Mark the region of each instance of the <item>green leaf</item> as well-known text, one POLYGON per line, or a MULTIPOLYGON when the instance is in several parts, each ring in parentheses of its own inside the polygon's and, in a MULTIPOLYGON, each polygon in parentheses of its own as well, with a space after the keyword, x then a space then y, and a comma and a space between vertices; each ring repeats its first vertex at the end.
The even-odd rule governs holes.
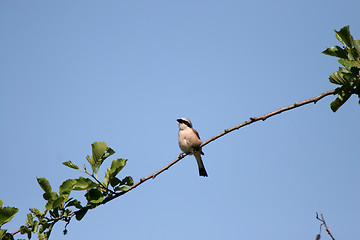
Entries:
POLYGON ((5 229, 0 229, 0 239, 3 240, 14 240, 14 238, 12 234, 10 233, 6 233, 7 230, 5 229))
POLYGON ((99 185, 91 180, 92 179, 80 177, 77 179, 73 179, 75 182, 73 186, 73 190, 87 190, 97 186, 99 185))
POLYGON ((47 222, 42 222, 41 227, 40 225, 39 233, 43 233, 49 226, 50 224, 47 222))
POLYGON ((85 196, 89 203, 98 203, 102 202, 104 198, 101 191, 99 189, 95 188, 91 189, 85 194, 85 196))
POLYGON ((352 60, 342 59, 337 60, 339 61, 339 63, 346 67, 351 68, 351 67, 355 67, 360 68, 360 62, 358 61, 352 60))
POLYGON ((342 71, 339 71, 335 72, 329 76, 329 79, 331 83, 337 84, 339 85, 343 85, 349 82, 344 73, 340 72, 342 71))
POLYGON ((86 157, 87 161, 91 164, 90 165, 92 168, 93 170, 95 167, 95 163, 92 157, 91 157, 87 155, 86 157))
POLYGON ((83 208, 81 205, 80 201, 79 201, 75 199, 71 201, 68 203, 67 203, 66 207, 74 206, 79 209, 83 208))
POLYGON ((350 48, 354 47, 353 46, 353 38, 350 33, 349 26, 348 24, 347 26, 346 26, 342 28, 338 31, 335 30, 336 36, 338 40, 350 48))
POLYGON ((92 145, 92 150, 94 161, 97 162, 101 161, 104 154, 105 154, 108 147, 106 143, 104 142, 94 142, 92 145))
POLYGON ((117 159, 112 161, 111 167, 106 170, 105 175, 104 182, 106 187, 108 187, 108 185, 115 176, 123 169, 126 164, 127 159, 117 159))
POLYGON ((58 197, 57 193, 53 192, 49 183, 47 179, 43 178, 37 178, 37 180, 40 186, 45 192, 43 195, 43 198, 46 200, 51 201, 49 200, 54 200, 58 197))
POLYGON ((27 216, 27 222, 29 225, 33 225, 33 215, 30 213, 28 213, 27 216))
POLYGON ((114 187, 119 184, 121 184, 122 181, 116 177, 113 177, 111 181, 110 180, 110 184, 113 188, 114 187))
POLYGON ((41 220, 46 214, 46 212, 42 212, 41 210, 34 208, 33 207, 32 212, 34 212, 35 213, 37 217, 41 220))
POLYGON ((50 215, 55 218, 59 217, 59 213, 58 209, 55 208, 50 211, 49 212, 50 215))
POLYGON ((15 214, 20 210, 14 207, 1 207, 0 210, 0 226, 1 226, 6 223, 11 221, 11 220, 15 214))
POLYGON ((52 209, 53 204, 54 200, 50 200, 46 203, 45 208, 47 211, 48 211, 52 209))
POLYGON ((58 197, 57 193, 52 191, 53 192, 47 192, 43 194, 43 198, 48 201, 52 200, 52 201, 58 197))
POLYGON ((33 228, 32 227, 32 232, 35 233, 38 231, 39 225, 39 221, 34 221, 33 228))
MULTIPOLYGON (((2 236, 5 234, 7 230, 4 229, 0 229, 0 239, 2 239, 2 236)), ((0 206, 1 208, 1 203, 0 206)), ((0 201, 1 201, 1 200, 0 199, 0 201)))
MULTIPOLYGON (((0 229, 0 239, 3 239, 4 235, 5 235, 7 230, 5 229, 0 229)), ((1 208, 1 203, 0 206, 1 208)), ((1 200, 0 199, 0 201, 1 201, 1 200)))
POLYGON ((332 111, 335 112, 350 98, 351 94, 346 88, 342 87, 337 89, 338 95, 337 97, 330 105, 332 111))
POLYGON ((360 54, 360 39, 358 40, 353 40, 354 46, 358 53, 359 56, 360 54))
POLYGON ((128 191, 129 189, 129 187, 125 186, 119 186, 114 189, 116 191, 128 191))
MULTIPOLYGON (((59 201, 63 201, 64 203, 65 199, 63 196, 60 196, 60 197, 54 192, 52 193, 55 193, 51 195, 51 198, 49 198, 45 206, 46 210, 48 210, 48 211, 59 206, 59 204, 58 206, 59 201), (61 200, 62 199, 64 200, 61 200)), ((48 193, 43 194, 45 195, 48 193)), ((47 200, 45 197, 44 198, 47 200)))
POLYGON ((39 231, 38 235, 38 239, 41 240, 46 240, 45 234, 44 233, 40 233, 39 231))
POLYGON ((132 186, 134 183, 133 178, 130 176, 125 177, 121 182, 121 186, 122 185, 132 186))
POLYGON ((2 199, 1 201, 0 199, 0 209, 2 207, 3 203, 2 199))
POLYGON ((92 168, 93 172, 97 173, 101 165, 106 158, 114 154, 115 152, 114 150, 107 146, 108 145, 104 142, 94 142, 92 145, 92 155, 91 157, 89 156, 86 157, 92 168))
POLYGON ((68 179, 66 180, 61 184, 59 188, 59 192, 60 196, 64 196, 66 198, 68 197, 76 181, 73 179, 68 179))
POLYGON ((72 213, 72 209, 66 209, 62 216, 66 217, 69 216, 70 213, 72 213))
POLYGON ((84 217, 88 210, 88 208, 84 208, 80 209, 80 210, 76 212, 75 218, 79 221, 84 217))
MULTIPOLYGON (((49 225, 47 228, 49 230, 45 232, 45 230, 43 234, 45 240, 49 239, 49 237, 51 233, 53 227, 55 223, 56 222, 53 222, 50 224, 49 225)), ((40 237, 39 238, 40 240, 40 237)))
POLYGON ((52 189, 47 179, 45 178, 37 178, 37 180, 40 186, 45 192, 45 193, 52 192, 52 189))
POLYGON ((21 226, 20 229, 20 233, 23 234, 28 233, 30 231, 28 227, 24 226, 21 226))
POLYGON ((109 147, 107 149, 108 156, 107 157, 111 156, 111 155, 115 154, 115 151, 109 147))
POLYGON ((337 98, 332 102, 331 101, 330 107, 333 112, 335 112, 346 102, 339 100, 341 99, 337 98))
POLYGON ((322 52, 324 54, 336 57, 347 59, 348 57, 347 51, 338 46, 334 46, 330 48, 328 48, 322 52))
POLYGON ((64 165, 71 168, 75 169, 79 169, 79 167, 78 166, 74 164, 69 160, 70 161, 64 162, 63 161, 63 165, 64 165))
POLYGON ((57 208, 62 204, 65 202, 65 197, 63 196, 59 196, 57 199, 56 198, 52 204, 52 208, 54 209, 57 208))
POLYGON ((348 49, 348 59, 351 60, 355 60, 356 55, 354 53, 354 49, 348 49))

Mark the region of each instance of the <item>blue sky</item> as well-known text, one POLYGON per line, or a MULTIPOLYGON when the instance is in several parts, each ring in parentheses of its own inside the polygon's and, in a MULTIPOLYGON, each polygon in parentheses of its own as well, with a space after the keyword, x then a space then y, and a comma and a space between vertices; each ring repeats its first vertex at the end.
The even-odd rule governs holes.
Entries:
MULTIPOLYGON (((177 143, 177 117, 189 117, 204 140, 253 116, 261 115, 298 101, 313 97, 336 86, 328 82, 328 76, 338 68, 337 59, 321 54, 325 48, 338 44, 333 31, 348 24, 355 39, 360 39, 359 1, 72 1, 0 1, 0 52, 0 124, 1 180, 0 199, 7 205, 21 209, 12 221, 4 226, 14 232, 24 221, 29 208, 44 209, 45 203, 35 177, 46 177, 55 190, 66 178, 76 178, 80 174, 60 164, 68 159, 81 166, 86 162, 85 156, 91 153, 91 142, 104 141, 117 152, 115 156, 129 159, 120 176, 131 175, 136 181, 158 170, 177 157, 180 152, 177 143)), ((315 212, 323 213, 336 239, 352 239, 360 234, 360 191, 359 126, 360 108, 354 96, 334 115, 329 106, 334 97, 330 96, 317 103, 305 106, 238 130, 206 146, 204 160, 209 178, 199 177, 195 160, 192 156, 185 158, 167 171, 128 194, 90 212, 79 223, 74 219, 68 227, 68 235, 62 235, 64 224, 56 224, 51 239, 105 239, 109 238, 140 239, 314 239, 319 230, 319 223, 315 218, 315 212)), ((103 171, 111 164, 104 162, 103 171)))

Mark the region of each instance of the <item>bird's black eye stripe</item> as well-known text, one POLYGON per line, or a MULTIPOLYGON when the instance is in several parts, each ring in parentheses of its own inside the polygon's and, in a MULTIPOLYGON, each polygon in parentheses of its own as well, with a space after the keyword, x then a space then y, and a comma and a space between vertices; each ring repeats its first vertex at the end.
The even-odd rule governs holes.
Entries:
POLYGON ((191 127, 191 126, 189 122, 185 121, 182 122, 189 127, 190 129, 191 127))
POLYGON ((191 128, 191 124, 187 121, 183 120, 181 120, 181 122, 188 126, 190 128, 191 128))
POLYGON ((187 121, 182 119, 178 119, 179 124, 180 123, 183 123, 189 127, 190 128, 191 128, 191 124, 187 121))

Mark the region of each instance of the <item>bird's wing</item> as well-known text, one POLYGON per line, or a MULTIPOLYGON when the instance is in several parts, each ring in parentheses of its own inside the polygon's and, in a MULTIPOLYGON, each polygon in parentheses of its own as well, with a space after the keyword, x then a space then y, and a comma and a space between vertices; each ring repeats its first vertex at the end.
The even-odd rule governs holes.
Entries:
POLYGON ((198 133, 195 129, 192 129, 193 131, 200 140, 200 137, 198 133))

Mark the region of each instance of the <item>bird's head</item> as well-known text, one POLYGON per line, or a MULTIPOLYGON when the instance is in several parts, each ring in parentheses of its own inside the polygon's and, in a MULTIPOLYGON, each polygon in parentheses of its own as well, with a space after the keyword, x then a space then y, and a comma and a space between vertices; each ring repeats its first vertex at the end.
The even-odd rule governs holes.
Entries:
POLYGON ((190 120, 186 118, 182 117, 184 118, 177 119, 177 120, 179 123, 179 129, 192 128, 192 124, 190 120))

